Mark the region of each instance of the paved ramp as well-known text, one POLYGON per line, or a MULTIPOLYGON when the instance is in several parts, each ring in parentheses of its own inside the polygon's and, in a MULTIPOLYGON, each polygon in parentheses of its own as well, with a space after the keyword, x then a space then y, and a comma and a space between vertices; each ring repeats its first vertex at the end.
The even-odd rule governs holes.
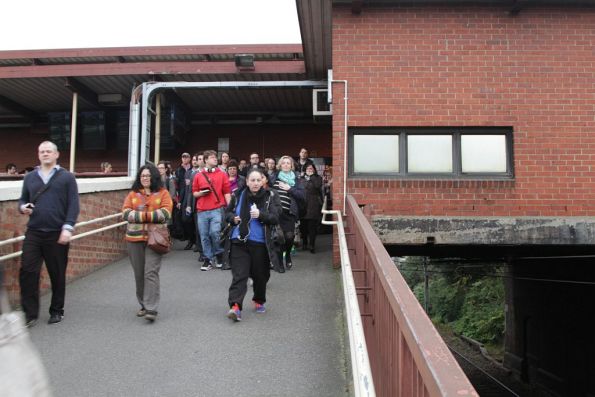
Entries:
POLYGON ((267 314, 258 315, 250 309, 251 290, 247 296, 242 323, 234 323, 227 319, 227 292, 231 279, 231 272, 216 270, 201 273, 195 254, 181 249, 183 244, 177 243, 175 250, 164 259, 161 272, 161 301, 158 319, 153 325, 135 316, 138 306, 135 297, 132 270, 127 259, 117 262, 67 286, 65 320, 57 325, 46 325, 49 296, 43 296, 41 321, 31 330, 31 337, 40 351, 49 374, 54 393, 56 397, 115 396, 346 396, 346 351, 344 346, 343 309, 340 273, 331 267, 331 238, 327 235, 320 238, 320 253, 299 252, 294 258, 294 269, 284 274, 273 273, 268 288, 267 314))

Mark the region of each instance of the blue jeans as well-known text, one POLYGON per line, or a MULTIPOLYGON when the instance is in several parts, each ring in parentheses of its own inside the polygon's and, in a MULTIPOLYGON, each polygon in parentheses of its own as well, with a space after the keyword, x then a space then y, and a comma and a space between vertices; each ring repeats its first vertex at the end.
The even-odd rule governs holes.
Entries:
POLYGON ((213 263, 215 263, 215 257, 224 251, 219 242, 219 237, 220 237, 223 208, 220 208, 212 210, 198 212, 197 217, 198 225, 203 251, 203 255, 213 263))

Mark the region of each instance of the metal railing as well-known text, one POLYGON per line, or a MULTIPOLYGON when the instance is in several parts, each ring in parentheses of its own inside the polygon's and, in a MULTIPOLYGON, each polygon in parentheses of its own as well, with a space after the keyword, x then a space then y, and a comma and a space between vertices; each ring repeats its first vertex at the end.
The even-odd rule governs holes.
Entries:
POLYGON ((353 197, 348 195, 346 202, 346 223, 350 240, 349 251, 353 271, 359 284, 355 287, 363 297, 361 310, 365 319, 364 328, 368 343, 370 362, 378 396, 390 397, 443 396, 477 396, 476 392, 407 284, 401 275, 364 214, 353 197))
POLYGON ((355 396, 367 396, 372 397, 376 396, 366 343, 357 296, 355 284, 351 267, 346 239, 341 212, 337 210, 326 210, 327 202, 325 197, 322 210, 323 217, 322 224, 329 225, 336 225, 338 230, 338 234, 341 262, 343 287, 346 310, 346 318, 348 326, 350 352, 355 396), (337 215, 337 221, 328 221, 325 219, 326 215, 337 215))
MULTIPOLYGON (((76 240, 81 238, 125 225, 128 221, 123 221, 118 223, 91 230, 89 231, 72 236, 71 241, 76 240)), ((101 222, 115 218, 121 217, 122 213, 118 213, 94 219, 88 221, 80 222, 75 225, 76 228, 78 228, 92 224, 101 222)), ((0 242, 0 247, 9 244, 15 243, 24 240, 26 236, 19 236, 1 241, 0 242)), ((20 256, 22 253, 22 251, 12 253, 0 257, 0 262, 14 258, 20 256)))

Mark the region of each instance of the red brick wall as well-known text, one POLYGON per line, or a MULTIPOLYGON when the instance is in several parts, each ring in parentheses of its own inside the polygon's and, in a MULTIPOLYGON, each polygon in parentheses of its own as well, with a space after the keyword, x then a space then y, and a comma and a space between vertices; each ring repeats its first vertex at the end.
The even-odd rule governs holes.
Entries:
MULTIPOLYGON (((380 126, 509 126, 513 128, 515 180, 502 182, 450 181, 348 180, 347 190, 362 204, 373 204, 374 212, 395 215, 525 216, 595 216, 595 137, 593 133, 595 113, 595 9, 526 7, 516 16, 509 15, 505 7, 460 7, 364 8, 361 15, 352 15, 349 7, 333 7, 333 79, 349 81, 349 127, 380 126)), ((343 133, 343 85, 334 83, 333 130, 334 193, 337 198, 342 195, 343 133)))
MULTIPOLYGON (((261 156, 261 160, 270 156, 279 157, 286 154, 294 156, 298 155, 300 148, 304 146, 310 149, 311 157, 331 157, 331 127, 327 124, 313 124, 311 125, 285 125, 273 126, 269 125, 225 126, 194 126, 193 130, 187 135, 188 139, 186 144, 180 149, 165 151, 161 153, 160 159, 173 161, 175 165, 179 162, 181 153, 185 151, 193 153, 199 150, 217 149, 217 137, 230 137, 230 155, 248 160, 251 151, 257 151, 261 156)), ((37 153, 37 146, 43 141, 50 138, 47 134, 32 134, 31 130, 18 130, 0 129, 0 141, 5 143, 0 148, 0 157, 2 161, 0 173, 4 172, 4 166, 10 162, 16 163, 20 171, 27 166, 34 166, 38 164, 37 153), (14 139, 23 135, 27 135, 28 139, 14 139)), ((115 172, 127 172, 128 151, 107 150, 95 151, 77 150, 77 156, 75 160, 76 172, 89 172, 100 171, 100 163, 108 160, 112 165, 115 172)), ((69 167, 70 150, 66 150, 61 153, 59 163, 65 167, 69 167)))
MULTIPOLYGON (((217 143, 218 137, 228 137, 230 142, 230 155, 239 159, 244 159, 248 161, 251 152, 256 151, 260 156, 262 162, 265 157, 278 157, 285 155, 298 156, 300 148, 304 146, 309 149, 311 157, 331 157, 331 142, 330 125, 316 125, 285 125, 273 126, 269 125, 257 126, 253 125, 241 126, 196 126, 188 135, 188 141, 184 149, 192 154, 197 151, 202 151, 210 149, 217 150, 217 143)), ((181 150, 163 152, 162 158, 179 162, 181 150)))
MULTIPOLYGON (((73 241, 71 243, 67 276, 68 281, 84 276, 101 267, 116 260, 120 259, 126 255, 126 248, 124 240, 124 226, 73 241)), ((129 191, 98 192, 80 195, 81 212, 78 222, 105 216, 120 212, 124 198, 129 191)), ((18 213, 16 201, 1 201, 0 206, 0 240, 23 235, 26 228, 27 217, 18 213)), ((13 302, 18 302, 19 289, 18 284, 18 271, 20 264, 20 257, 0 263, 0 266, 4 265, 5 273, 5 282, 13 302)), ((121 219, 113 219, 105 222, 78 228, 75 234, 119 222, 121 219)), ((0 247, 0 256, 21 250, 22 242, 8 246, 0 247)), ((42 275, 41 286, 43 293, 50 288, 49 278, 44 266, 42 275)))

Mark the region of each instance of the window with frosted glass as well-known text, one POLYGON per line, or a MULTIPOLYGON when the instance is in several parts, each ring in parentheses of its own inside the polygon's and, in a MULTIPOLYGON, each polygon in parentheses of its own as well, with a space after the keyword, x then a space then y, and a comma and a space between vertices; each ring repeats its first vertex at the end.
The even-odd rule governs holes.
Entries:
POLYGON ((506 139, 505 135, 461 135, 461 151, 462 173, 505 173, 507 169, 506 139))
POLYGON ((353 152, 354 158, 353 171, 356 173, 395 173, 399 172, 399 135, 355 135, 353 142, 353 152))
POLYGON ((409 135, 407 138, 407 156, 408 172, 413 173, 449 173, 453 171, 452 135, 409 135))

